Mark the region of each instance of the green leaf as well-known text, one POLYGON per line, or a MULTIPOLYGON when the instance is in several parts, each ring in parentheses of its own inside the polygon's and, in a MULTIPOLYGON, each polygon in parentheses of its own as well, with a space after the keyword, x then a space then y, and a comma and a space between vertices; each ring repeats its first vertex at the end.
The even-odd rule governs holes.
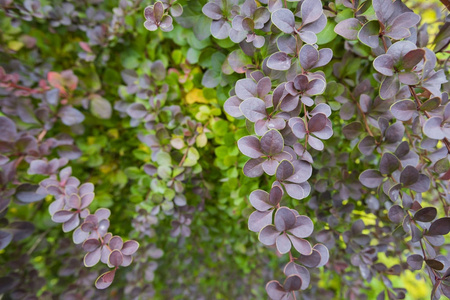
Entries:
POLYGON ((333 20, 328 19, 327 25, 325 27, 318 35, 317 33, 317 39, 318 37, 317 44, 319 45, 326 44, 330 42, 335 39, 337 35, 334 31, 334 26, 335 28, 336 24, 333 20))
POLYGON ((111 118, 112 112, 112 108, 111 103, 107 100, 97 95, 95 95, 91 100, 90 105, 90 109, 92 114, 97 117, 101 119, 107 119, 111 118))

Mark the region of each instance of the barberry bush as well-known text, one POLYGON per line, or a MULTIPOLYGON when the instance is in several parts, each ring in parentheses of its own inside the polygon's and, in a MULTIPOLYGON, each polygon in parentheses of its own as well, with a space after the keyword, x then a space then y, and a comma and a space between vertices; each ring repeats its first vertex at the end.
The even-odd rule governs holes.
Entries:
POLYGON ((436 299, 450 297, 450 82, 450 21, 448 0, 435 1, 401 0, 221 0, 101 1, 0 0, 0 299, 346 299, 436 299))

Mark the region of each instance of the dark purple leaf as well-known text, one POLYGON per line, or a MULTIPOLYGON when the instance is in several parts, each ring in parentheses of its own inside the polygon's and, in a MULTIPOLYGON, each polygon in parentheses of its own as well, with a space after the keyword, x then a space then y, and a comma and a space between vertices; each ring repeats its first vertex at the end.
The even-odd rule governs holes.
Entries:
POLYGON ((13 235, 9 232, 4 231, 0 230, 0 250, 4 249, 5 247, 9 245, 9 244, 12 240, 13 239, 13 235))
POLYGON ((388 175, 392 173, 399 168, 400 164, 399 160, 395 155, 388 152, 384 153, 382 157, 380 162, 380 166, 379 171, 380 169, 381 174, 388 175))
POLYGON ((284 288, 285 290, 290 292, 300 290, 302 283, 301 278, 297 275, 291 275, 287 277, 284 283, 284 288))
POLYGON ((419 171, 414 167, 409 165, 405 167, 400 176, 400 181, 404 186, 408 186, 413 184, 417 182, 419 179, 419 171))
POLYGON ((398 205, 393 205, 389 210, 388 215, 389 219, 393 222, 396 223, 400 223, 403 221, 405 214, 404 210, 398 205))
POLYGON ((23 203, 30 203, 40 201, 45 198, 46 195, 38 194, 36 192, 39 186, 26 183, 21 185, 16 189, 16 193, 15 195, 18 200, 23 203))
POLYGON ((366 170, 360 174, 359 179, 361 183, 365 186, 369 188, 374 188, 379 187, 382 183, 384 179, 384 178, 379 171, 375 170, 366 170))
POLYGON ((0 116, 0 132, 2 133, 0 136, 0 141, 14 141, 16 137, 17 131, 15 123, 10 119, 4 116, 0 116))
POLYGON ((418 254, 414 254, 409 256, 408 255, 407 262, 409 266, 410 266, 412 270, 420 270, 422 269, 423 261, 424 261, 422 256, 418 254))
POLYGON ((327 123, 327 119, 326 115, 321 113, 317 113, 309 120, 308 124, 308 128, 309 132, 315 132, 320 131, 325 128, 325 127, 327 123))
POLYGON ((431 236, 440 235, 445 235, 449 233, 450 231, 450 219, 449 217, 445 217, 437 220, 432 223, 426 234, 431 236))
POLYGON ((276 176, 277 180, 282 181, 288 178, 294 174, 294 168, 293 164, 289 161, 288 160, 284 160, 282 161, 281 161, 277 168, 276 172, 276 176))
POLYGON ((362 131, 363 128, 361 123, 359 122, 353 122, 344 126, 342 130, 344 135, 347 139, 352 140, 359 136, 362 131))
POLYGON ((436 208, 432 207, 426 207, 417 211, 414 216, 413 219, 417 221, 424 222, 431 222, 437 216, 437 212, 436 208))
POLYGON ((428 266, 433 269, 438 271, 443 269, 444 267, 444 265, 440 261, 433 259, 426 259, 425 261, 428 266))
POLYGON ((284 141, 283 137, 278 130, 269 130, 262 136, 260 142, 261 148, 263 152, 270 156, 273 156, 283 151, 284 145, 284 141))
POLYGON ((314 268, 318 266, 320 264, 321 260, 321 256, 319 252, 317 250, 313 249, 312 253, 309 255, 301 255, 297 262, 299 262, 309 268, 314 268))

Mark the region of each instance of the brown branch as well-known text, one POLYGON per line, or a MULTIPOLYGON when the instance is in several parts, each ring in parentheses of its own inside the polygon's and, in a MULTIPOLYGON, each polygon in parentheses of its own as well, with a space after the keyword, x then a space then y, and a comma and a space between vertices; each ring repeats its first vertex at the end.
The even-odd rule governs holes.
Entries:
POLYGON ((448 10, 450 11, 450 0, 440 0, 440 1, 447 9, 448 10))

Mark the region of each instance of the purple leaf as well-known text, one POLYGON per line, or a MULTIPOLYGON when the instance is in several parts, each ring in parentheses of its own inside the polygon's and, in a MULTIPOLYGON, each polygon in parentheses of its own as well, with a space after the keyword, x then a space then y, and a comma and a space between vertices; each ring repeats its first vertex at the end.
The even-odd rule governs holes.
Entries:
POLYGON ((319 52, 316 48, 311 45, 307 44, 305 44, 300 50, 299 54, 299 58, 301 66, 306 70, 312 69, 319 59, 319 52))
POLYGON ((345 19, 340 22, 335 26, 334 31, 338 34, 347 39, 352 40, 356 40, 358 37, 358 33, 361 28, 361 26, 360 21, 355 18, 351 18, 349 19, 345 19))
POLYGON ((410 166, 406 166, 401 173, 400 178, 400 183, 401 183, 406 186, 412 185, 412 184, 416 183, 419 179, 419 172, 415 167, 408 165, 410 166))
POLYGON ((133 240, 129 240, 124 243, 121 251, 123 254, 124 255, 131 255, 135 253, 138 249, 139 247, 139 243, 133 240))
POLYGON ((391 77, 385 77, 380 87, 380 97, 383 99, 389 99, 395 97, 398 92, 400 88, 400 84, 398 79, 395 75, 391 77))
POLYGON ((294 14, 288 9, 282 8, 273 12, 271 17, 272 19, 272 23, 282 31, 285 33, 290 34, 294 32, 295 26, 295 19, 294 14))
POLYGON ((265 245, 270 246, 275 244, 276 242, 276 238, 279 236, 280 232, 272 225, 267 225, 260 231, 259 236, 259 241, 265 245))
POLYGON ((261 144, 258 138, 254 136, 245 136, 238 140, 238 147, 241 152, 245 155, 251 158, 258 158, 264 155, 261 150, 261 144))
POLYGON ((267 117, 266 106, 264 101, 260 99, 256 98, 248 98, 240 104, 240 109, 244 115, 249 121, 254 122, 263 119, 267 117))
POLYGON ((398 205, 393 205, 389 210, 388 215, 389 219, 393 222, 396 223, 400 223, 403 221, 405 214, 402 208, 398 205))
POLYGON ((417 221, 424 222, 429 222, 433 221, 436 216, 437 216, 437 212, 436 208, 432 207, 426 207, 417 211, 414 216, 413 219, 417 221))
POLYGON ((235 88, 236 94, 240 99, 245 100, 249 98, 252 98, 257 96, 257 86, 255 82, 251 79, 249 78, 245 78, 247 79, 241 79, 236 82, 235 88))
POLYGON ((276 211, 275 215, 274 222, 276 229, 280 232, 293 228, 296 223, 296 215, 289 208, 285 207, 281 207, 276 211))
POLYGON ((282 254, 284 254, 290 251, 291 249, 291 242, 285 233, 284 233, 277 237, 276 242, 276 247, 278 251, 282 254))
POLYGON ((55 212, 52 217, 52 220, 57 223, 63 223, 68 221, 74 216, 75 212, 66 210, 62 210, 55 212))
POLYGON ((45 195, 35 193, 39 187, 39 186, 26 183, 17 187, 15 196, 20 202, 25 203, 30 203, 40 201, 45 198, 45 195))
POLYGON ((299 260, 297 261, 309 268, 314 268, 318 266, 320 264, 321 260, 321 255, 317 250, 313 249, 310 255, 304 255, 300 256, 299 260))
POLYGON ((248 223, 248 227, 250 231, 257 232, 261 231, 261 229, 268 225, 272 224, 272 220, 273 210, 269 210, 271 211, 254 211, 249 217, 248 223))
POLYGON ((231 116, 237 118, 242 116, 243 115, 239 107, 242 102, 237 96, 231 96, 224 104, 224 108, 225 112, 229 114, 231 116))
POLYGON ((118 250, 122 249, 123 245, 123 241, 121 237, 117 236, 113 236, 109 242, 109 246, 111 249, 112 250, 118 250))
MULTIPOLYGON (((273 156, 283 151, 284 145, 284 141, 283 137, 278 130, 268 130, 261 138, 260 144, 263 152, 270 156, 273 156)), ((255 158, 257 157, 252 157, 255 158)))
POLYGON ((262 163, 266 160, 263 158, 260 158, 256 159, 251 159, 248 161, 246 163, 243 168, 243 171, 245 175, 252 178, 261 176, 264 172, 262 167, 262 163))
POLYGON ((408 71, 411 70, 424 59, 425 55, 425 50, 421 49, 414 49, 405 54, 405 55, 402 59, 402 64, 404 69, 408 71))
POLYGON ((286 52, 277 52, 273 54, 272 54, 267 61, 267 66, 271 69, 275 70, 282 71, 288 70, 291 66, 291 59, 286 52))
POLYGON ((301 278, 302 282, 301 289, 304 290, 308 288, 309 287, 310 279, 310 274, 308 270, 304 267, 295 263, 296 262, 289 262, 285 267, 284 272, 286 276, 294 275, 298 275, 301 278))
POLYGON ((373 20, 368 22, 359 30, 358 35, 358 39, 364 44, 372 48, 377 48, 379 44, 379 36, 380 26, 378 20, 373 20))
POLYGON ((80 123, 84 121, 85 118, 83 114, 78 110, 70 106, 64 106, 58 111, 58 115, 61 119, 62 123, 68 126, 72 126, 80 123))
POLYGON ((121 250, 113 250, 110 254, 108 259, 108 263, 113 266, 117 267, 120 266, 123 262, 123 254, 119 251, 121 250))
POLYGON ((383 181, 384 178, 379 171, 370 169, 371 170, 366 170, 361 173, 359 177, 360 182, 365 186, 369 188, 375 188, 380 186, 383 181))
POLYGON ((416 104, 411 100, 401 100, 396 102, 390 107, 391 112, 396 119, 402 121, 406 121, 410 120, 417 110, 416 108, 416 104))
POLYGON ((100 260, 101 254, 101 249, 100 247, 96 247, 94 251, 90 252, 87 253, 84 257, 84 265, 87 267, 92 267, 96 265, 100 260))
POLYGON ((301 238, 298 238, 294 236, 290 235, 288 235, 289 239, 291 240, 292 244, 294 247, 300 254, 305 255, 310 255, 312 251, 312 250, 311 246, 309 242, 301 238))
POLYGON ((392 174, 394 171, 398 169, 400 165, 400 161, 399 160, 395 155, 388 152, 384 153, 382 157, 380 162, 380 166, 379 171, 380 169, 381 174, 386 175, 392 174))
POLYGON ((109 287, 112 283, 113 282, 116 270, 115 269, 104 273, 98 277, 95 283, 96 288, 99 289, 105 289, 109 287))
POLYGON ((308 196, 311 190, 310 186, 308 182, 303 182, 305 183, 297 184, 291 184, 285 183, 283 184, 285 188, 288 195, 295 199, 300 200, 308 196))
POLYGON ((289 161, 288 160, 284 160, 282 161, 281 161, 277 168, 276 172, 276 176, 277 180, 281 181, 285 180, 294 174, 294 168, 293 164, 289 161))
POLYGON ((383 54, 375 58, 373 65, 375 69, 376 70, 380 73, 386 76, 393 76, 394 72, 394 62, 393 57, 387 54, 383 54))
POLYGON ((294 225, 289 231, 291 233, 295 236, 299 238, 304 238, 309 237, 312 233, 314 229, 314 225, 312 221, 309 217, 300 215, 296 216, 296 221, 294 225))
POLYGON ((272 300, 281 300, 286 294, 286 292, 283 287, 278 281, 274 280, 267 282, 266 289, 265 287, 267 293, 272 300))
POLYGON ((322 7, 322 2, 319 0, 304 0, 301 6, 301 10, 302 24, 305 25, 313 22, 319 19, 321 16, 323 12, 322 7))
POLYGON ((17 131, 15 123, 10 119, 4 116, 0 116, 0 132, 2 133, 0 136, 0 141, 5 141, 7 142, 14 141, 16 137, 17 131))
POLYGON ((319 113, 317 114, 316 114, 309 120, 308 124, 308 128, 309 132, 313 132, 320 131, 325 128, 325 127, 327 123, 327 118, 325 114, 319 113))
POLYGON ((409 256, 408 255, 407 262, 409 266, 410 266, 412 270, 421 270, 423 265, 423 261, 424 261, 422 256, 418 254, 414 254, 409 256))
POLYGON ((432 223, 430 227, 426 233, 426 235, 432 236, 441 235, 445 235, 449 233, 450 231, 450 219, 449 217, 445 217, 437 220, 432 223))
POLYGON ((441 128, 442 118, 440 117, 434 116, 427 120, 423 126, 423 130, 424 134, 430 138, 439 140, 444 138, 445 136, 441 128))
POLYGON ((223 16, 220 6, 214 3, 208 2, 210 3, 205 4, 202 9, 203 14, 204 14, 208 17, 214 20, 220 20, 223 16))
POLYGON ((143 104, 139 103, 133 103, 127 108, 127 112, 130 117, 137 119, 144 118, 147 114, 147 110, 143 104))
POLYGON ((329 260, 329 251, 327 247, 321 244, 317 244, 312 248, 315 250, 319 252, 321 256, 321 259, 319 263, 316 267, 318 268, 323 266, 327 264, 329 260))

